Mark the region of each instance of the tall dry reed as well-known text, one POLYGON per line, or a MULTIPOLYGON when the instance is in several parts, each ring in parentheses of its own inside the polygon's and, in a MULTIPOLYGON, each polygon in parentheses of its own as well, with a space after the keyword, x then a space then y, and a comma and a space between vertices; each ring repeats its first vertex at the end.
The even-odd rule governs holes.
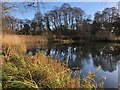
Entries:
POLYGON ((48 40, 44 37, 43 36, 39 36, 25 35, 19 35, 7 34, 3 34, 2 37, 2 44, 4 45, 5 44, 11 46, 19 46, 20 49, 25 50, 27 50, 25 49, 31 46, 31 43, 35 45, 37 45, 41 44, 42 45, 47 44, 48 40))

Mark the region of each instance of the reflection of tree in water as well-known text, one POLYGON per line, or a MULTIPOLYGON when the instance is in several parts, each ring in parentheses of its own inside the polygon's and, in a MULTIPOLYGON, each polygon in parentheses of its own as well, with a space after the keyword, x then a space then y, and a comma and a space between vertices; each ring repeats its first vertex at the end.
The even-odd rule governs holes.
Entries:
POLYGON ((76 67, 80 69, 83 69, 84 65, 85 60, 86 61, 89 62, 89 58, 88 60, 89 56, 88 52, 89 54, 89 50, 88 46, 83 46, 79 47, 75 47, 75 49, 73 46, 74 50, 75 53, 70 53, 73 55, 75 55, 73 56, 71 57, 73 58, 69 59, 69 64, 68 64, 70 68, 75 68, 76 67), (74 59, 74 56, 76 57, 74 59))
POLYGON ((81 48, 76 48, 72 47, 70 51, 71 51, 69 55, 69 59, 68 64, 69 68, 72 68, 70 69, 75 68, 83 68, 82 60, 81 57, 82 59, 81 55, 82 53, 81 48))
MULTIPOLYGON (((88 55, 92 54, 94 66, 98 67, 101 66, 101 67, 104 71, 108 71, 111 72, 117 69, 117 63, 119 59, 120 61, 120 48, 119 44, 118 46, 114 44, 113 45, 109 44, 99 44, 99 43, 96 45, 91 45, 91 48, 90 45, 81 45, 77 46, 73 45, 50 45, 44 48, 40 48, 34 49, 31 50, 33 54, 34 54, 40 50, 42 50, 46 52, 46 55, 48 55, 54 58, 62 60, 61 61, 61 62, 68 65, 68 67, 72 69, 75 68, 82 70, 85 64, 85 62, 90 63, 90 56, 88 55)), ((30 51, 29 49, 28 52, 30 51)))
MULTIPOLYGON (((48 51, 47 54, 48 54, 54 58, 57 58, 61 60, 61 62, 62 62, 69 65, 67 66, 72 69, 72 68, 76 68, 81 69, 84 67, 84 60, 89 60, 88 58, 89 58, 88 52, 89 50, 88 46, 57 46, 53 47, 50 49, 49 47, 47 51, 48 51)), ((90 61, 86 61, 88 62, 90 61)))
POLYGON ((103 55, 99 55, 101 56, 96 56, 93 60, 93 61, 95 65, 95 66, 99 67, 97 66, 101 65, 103 70, 106 71, 110 71, 111 72, 117 69, 117 64, 115 60, 114 62, 112 56, 106 55, 107 56, 103 55))
POLYGON ((59 59, 60 59, 62 63, 67 64, 69 68, 72 68, 70 69, 75 68, 82 69, 84 66, 84 61, 90 62, 88 61, 87 61, 89 57, 88 53, 89 49, 88 46, 67 46, 65 45, 61 46, 63 45, 55 46, 57 45, 53 46, 50 45, 46 48, 40 48, 27 50, 27 53, 32 53, 34 56, 35 54, 36 53, 40 50, 42 50, 46 52, 46 55, 48 55, 54 58, 59 59))
POLYGON ((94 65, 98 67, 98 66, 102 66, 100 67, 105 71, 113 72, 114 71, 117 69, 117 63, 119 59, 118 58, 120 55, 119 56, 120 52, 120 47, 119 46, 115 46, 110 44, 106 45, 102 45, 98 44, 100 45, 93 45, 93 48, 92 46, 91 51, 93 58, 94 65))

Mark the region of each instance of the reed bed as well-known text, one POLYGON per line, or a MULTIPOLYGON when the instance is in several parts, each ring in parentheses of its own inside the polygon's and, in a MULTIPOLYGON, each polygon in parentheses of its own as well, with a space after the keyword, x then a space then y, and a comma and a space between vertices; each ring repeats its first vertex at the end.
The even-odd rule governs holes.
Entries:
POLYGON ((5 45, 3 44, 13 47, 19 46, 17 48, 19 47, 20 49, 25 50, 30 47, 31 47, 32 44, 39 46, 41 45, 42 46, 47 44, 48 42, 47 38, 43 36, 39 36, 25 35, 17 35, 13 34, 15 35, 9 34, 3 34, 2 37, 2 44, 5 45))
POLYGON ((32 43, 47 43, 48 42, 47 38, 46 38, 42 36, 38 36, 26 35, 15 35, 9 34, 6 34, 2 35, 2 42, 6 44, 15 45, 21 44, 32 43))

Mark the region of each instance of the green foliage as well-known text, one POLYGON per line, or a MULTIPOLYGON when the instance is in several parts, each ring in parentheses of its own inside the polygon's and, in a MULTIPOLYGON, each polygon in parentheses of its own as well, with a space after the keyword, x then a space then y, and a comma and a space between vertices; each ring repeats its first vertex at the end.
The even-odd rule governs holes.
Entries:
POLYGON ((5 64, 1 67, 3 67, 3 71, 2 71, 4 75, 5 72, 6 75, 10 75, 8 74, 12 75, 16 75, 18 72, 18 68, 13 64, 9 62, 5 64))
POLYGON ((18 61, 22 60, 21 59, 21 58, 18 54, 14 53, 11 57, 11 60, 18 61))
POLYGON ((38 87, 33 84, 33 83, 25 81, 26 82, 18 81, 10 81, 6 83, 8 85, 4 88, 26 88, 29 89, 27 88, 33 89, 31 88, 36 88, 38 87))

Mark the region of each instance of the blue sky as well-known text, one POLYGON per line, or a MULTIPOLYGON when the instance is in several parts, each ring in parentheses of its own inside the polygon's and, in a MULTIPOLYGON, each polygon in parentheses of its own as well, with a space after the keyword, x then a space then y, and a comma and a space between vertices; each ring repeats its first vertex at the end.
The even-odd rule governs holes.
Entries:
MULTIPOLYGON (((98 11, 102 11, 104 8, 109 7, 116 7, 116 4, 118 3, 114 2, 67 2, 73 7, 79 7, 85 11, 86 15, 92 15, 93 18, 94 13, 98 11)), ((13 12, 12 11, 12 15, 16 18, 25 19, 30 19, 30 20, 34 18, 35 11, 31 9, 26 9, 22 7, 17 9, 13 12), (21 13, 22 10, 27 11, 25 13, 21 13)), ((54 6, 58 6, 58 7, 62 5, 62 4, 66 2, 47 2, 42 6, 41 7, 41 12, 44 13, 45 13, 54 8, 54 6)), ((21 3, 20 1, 19 3, 21 3)))

